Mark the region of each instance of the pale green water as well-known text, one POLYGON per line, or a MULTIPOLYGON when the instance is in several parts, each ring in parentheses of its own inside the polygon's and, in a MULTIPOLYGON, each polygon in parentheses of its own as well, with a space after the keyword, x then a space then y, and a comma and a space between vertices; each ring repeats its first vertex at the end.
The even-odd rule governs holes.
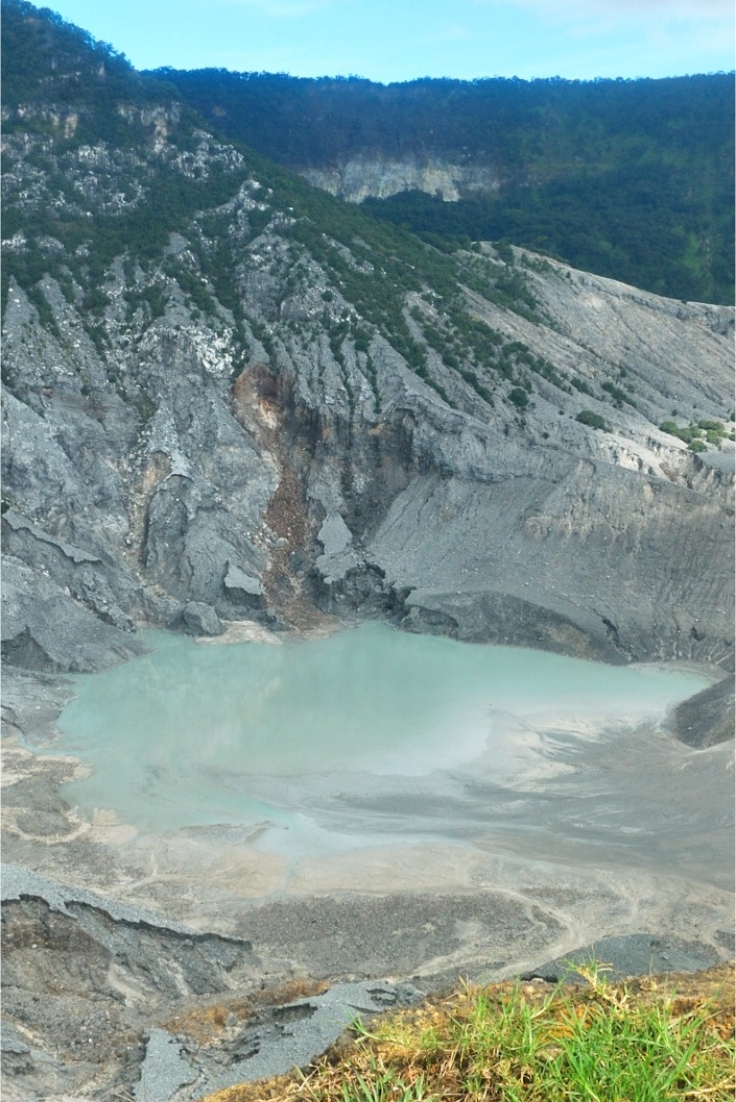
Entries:
POLYGON ((299 819, 285 801, 281 807, 251 798, 261 777, 265 789, 318 786, 327 775, 351 776, 368 775, 417 778, 437 770, 469 769, 483 755, 483 776, 511 786, 534 771, 535 759, 549 757, 550 744, 541 748, 539 732, 571 727, 585 733, 662 718, 669 707, 703 688, 708 681, 696 674, 648 667, 616 668, 518 648, 471 646, 442 638, 405 634, 378 624, 368 624, 316 641, 269 644, 199 645, 184 637, 150 632, 154 653, 104 673, 75 678, 79 696, 66 707, 58 723, 63 737, 57 749, 76 755, 92 766, 92 776, 65 787, 65 796, 88 811, 96 807, 113 808, 125 820, 146 829, 170 829, 194 824, 268 822, 285 827, 299 819))

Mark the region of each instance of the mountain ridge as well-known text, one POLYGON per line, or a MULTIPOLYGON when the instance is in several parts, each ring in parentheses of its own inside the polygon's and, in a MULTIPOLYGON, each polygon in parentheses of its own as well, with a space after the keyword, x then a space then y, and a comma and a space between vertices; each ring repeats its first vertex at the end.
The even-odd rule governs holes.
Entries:
POLYGON ((726 73, 662 79, 569 81, 558 78, 530 81, 496 78, 468 81, 428 79, 384 86, 360 79, 304 79, 280 74, 158 70, 224 137, 243 141, 326 190, 355 202, 370 201, 371 212, 428 236, 433 242, 507 238, 512 243, 555 256, 571 264, 673 297, 733 303, 733 78, 726 73))

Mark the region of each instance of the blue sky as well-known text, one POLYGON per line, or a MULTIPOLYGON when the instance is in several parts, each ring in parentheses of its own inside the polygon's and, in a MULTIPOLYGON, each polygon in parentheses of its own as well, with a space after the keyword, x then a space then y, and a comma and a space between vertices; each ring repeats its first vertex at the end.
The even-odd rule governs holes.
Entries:
POLYGON ((602 77, 656 77, 734 69, 734 8, 732 0, 57 0, 46 5, 124 53, 138 69, 169 65, 178 68, 222 67, 242 71, 288 72, 297 76, 356 75, 383 82, 408 80, 424 76, 462 78, 516 76, 527 79, 556 75, 571 79, 602 77))

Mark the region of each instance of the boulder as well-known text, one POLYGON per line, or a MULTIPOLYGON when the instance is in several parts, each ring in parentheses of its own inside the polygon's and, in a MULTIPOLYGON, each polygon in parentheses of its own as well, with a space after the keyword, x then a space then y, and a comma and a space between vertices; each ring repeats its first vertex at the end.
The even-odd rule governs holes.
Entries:
POLYGON ((190 634, 196 636, 217 636, 222 634, 223 628, 213 607, 202 602, 188 602, 184 607, 182 614, 182 619, 185 630, 190 634))

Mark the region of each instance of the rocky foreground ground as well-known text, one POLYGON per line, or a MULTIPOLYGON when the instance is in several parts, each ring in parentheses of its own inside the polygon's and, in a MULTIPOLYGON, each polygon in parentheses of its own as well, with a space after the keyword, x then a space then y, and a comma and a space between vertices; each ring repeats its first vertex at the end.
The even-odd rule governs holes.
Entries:
POLYGON ((242 1081, 274 1076, 307 1063, 324 1051, 356 1017, 411 1003, 466 974, 486 981, 503 973, 553 983, 564 977, 568 961, 595 957, 613 964, 616 975, 703 969, 733 955, 732 935, 723 929, 715 946, 645 933, 606 938, 578 947, 565 958, 544 959, 551 945, 559 945, 563 931, 543 924, 543 909, 531 914, 502 894, 385 896, 378 899, 324 900, 273 904, 255 909, 246 922, 253 940, 202 933, 82 890, 65 888, 57 882, 10 865, 3 877, 4 1004, 3 1055, 4 1092, 9 1099, 82 1097, 113 1098, 126 1091, 142 1102, 191 1099, 242 1081), (395 966, 419 964, 433 941, 444 948, 485 935, 505 961, 488 961, 476 946, 475 969, 450 969, 440 976, 396 977, 395 966), (376 959, 395 969, 392 979, 373 978, 376 959), (258 947, 294 953, 296 959, 275 959, 259 954, 258 947), (344 970, 346 942, 350 948, 348 979, 326 979, 344 970))

